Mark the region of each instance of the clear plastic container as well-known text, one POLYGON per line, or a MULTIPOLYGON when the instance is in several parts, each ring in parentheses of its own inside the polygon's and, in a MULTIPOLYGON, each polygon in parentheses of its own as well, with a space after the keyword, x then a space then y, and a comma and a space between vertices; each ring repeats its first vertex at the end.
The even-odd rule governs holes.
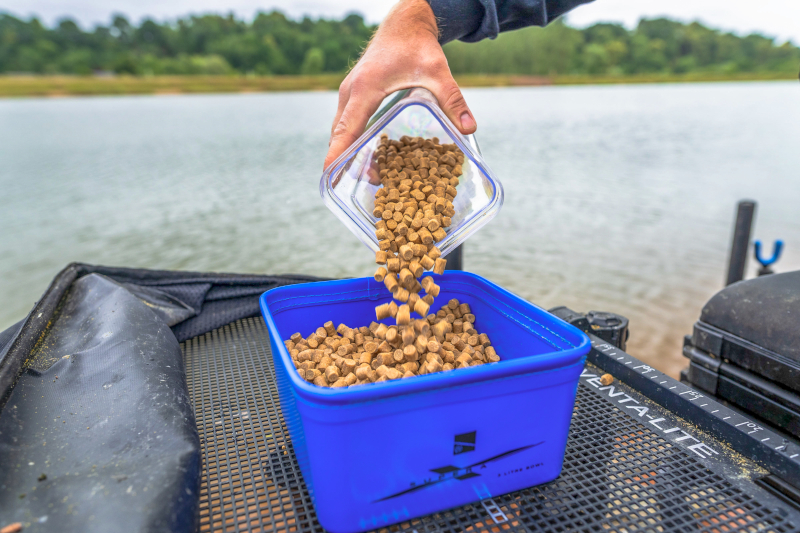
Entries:
POLYGON ((364 134, 333 163, 324 171, 320 184, 320 193, 327 207, 368 247, 375 252, 379 247, 374 225, 379 219, 373 216, 375 193, 381 186, 373 156, 379 144, 381 134, 386 133, 390 139, 398 140, 403 136, 430 138, 437 137, 441 144, 456 144, 465 156, 453 206, 455 213, 451 218, 451 225, 445 229, 446 237, 436 244, 444 257, 494 217, 504 202, 502 185, 485 163, 473 135, 465 136, 460 133, 440 108, 434 96, 427 89, 416 88, 401 91, 373 117, 364 134))

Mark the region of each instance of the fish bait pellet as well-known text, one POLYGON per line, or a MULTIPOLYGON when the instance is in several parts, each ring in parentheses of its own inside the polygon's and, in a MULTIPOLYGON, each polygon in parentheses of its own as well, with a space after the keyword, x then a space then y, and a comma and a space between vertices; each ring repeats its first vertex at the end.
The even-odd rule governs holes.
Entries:
POLYGON ((397 301, 409 304, 410 309, 424 317, 428 309, 418 303, 423 298, 429 307, 440 288, 434 283, 419 284, 419 279, 427 269, 442 275, 447 264, 436 244, 445 238, 455 210, 453 205, 465 156, 455 144, 440 144, 437 138, 428 139, 405 136, 393 141, 384 133, 375 152, 373 161, 379 174, 382 187, 376 191, 373 215, 377 218, 376 233, 380 249, 376 254, 376 263, 385 266, 378 269, 374 276, 377 281, 382 281, 397 301), (422 290, 426 291, 425 297, 414 297, 422 290))
MULTIPOLYGON (((468 323, 463 318, 470 311, 469 306, 452 299, 435 313, 426 314, 430 309, 414 309, 423 319, 411 319, 411 308, 406 304, 397 306, 394 301, 376 307, 376 317, 396 317, 397 325, 390 326, 374 322, 367 327, 352 328, 340 323, 335 329, 330 321, 311 332, 305 338, 298 332, 285 341, 293 363, 301 378, 316 385, 337 388, 387 381, 427 374, 461 369, 501 361, 487 335, 473 328, 469 333, 455 331, 456 322, 468 323), (458 312, 462 319, 455 319, 454 312, 458 312), (325 341, 319 343, 322 333, 325 341), (316 342, 317 348, 310 347, 316 342)), ((428 305, 419 299, 416 305, 428 305)))

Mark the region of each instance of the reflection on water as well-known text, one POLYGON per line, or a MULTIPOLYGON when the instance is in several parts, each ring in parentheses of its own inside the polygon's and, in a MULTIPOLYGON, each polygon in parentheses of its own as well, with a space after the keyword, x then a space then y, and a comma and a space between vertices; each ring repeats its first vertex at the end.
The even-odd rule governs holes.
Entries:
MULTIPOLYGON (((467 99, 479 121, 478 137, 485 157, 506 188, 504 210, 465 245, 465 267, 545 307, 566 305, 583 312, 592 309, 618 312, 631 318, 630 352, 674 376, 683 364, 679 346, 705 301, 723 285, 735 201, 746 196, 760 201, 754 236, 768 242, 782 237, 788 245, 776 271, 792 270, 800 264, 800 189, 796 177, 800 162, 800 87, 795 82, 493 89, 466 90, 467 99)), ((0 329, 24 317, 55 274, 70 261, 184 270, 314 274, 324 276, 363 276, 372 272, 372 255, 326 209, 319 198, 318 181, 336 101, 335 92, 201 96, 117 97, 82 99, 10 100, 0 101, 0 225, 3 247, 0 256, 0 329)))

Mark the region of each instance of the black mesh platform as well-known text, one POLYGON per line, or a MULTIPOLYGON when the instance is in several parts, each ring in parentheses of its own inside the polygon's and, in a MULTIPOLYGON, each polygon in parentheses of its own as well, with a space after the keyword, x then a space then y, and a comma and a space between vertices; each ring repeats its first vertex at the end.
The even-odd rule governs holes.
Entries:
MULTIPOLYGON (((791 520, 792 514, 742 488, 751 481, 734 481, 734 468, 729 479, 709 469, 686 450, 632 418, 583 383, 579 386, 562 476, 550 483, 417 519, 388 528, 392 531, 423 532, 502 531, 694 531, 715 532, 760 531, 785 532, 798 530, 791 520)), ((235 322, 182 344, 190 392, 196 413, 203 454, 203 469, 200 512, 200 531, 322 531, 302 479, 281 414, 267 332, 260 317, 235 322)))

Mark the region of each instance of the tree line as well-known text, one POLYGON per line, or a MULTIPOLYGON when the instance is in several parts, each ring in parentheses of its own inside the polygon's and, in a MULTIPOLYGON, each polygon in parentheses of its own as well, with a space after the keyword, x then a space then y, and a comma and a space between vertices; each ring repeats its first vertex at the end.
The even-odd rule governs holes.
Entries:
MULTIPOLYGON (((64 19, 49 29, 36 18, 25 21, 8 14, 0 14, 0 73, 22 73, 87 75, 103 72, 136 75, 222 75, 231 74, 286 75, 345 72, 358 57, 375 29, 355 13, 338 20, 305 18, 294 21, 278 11, 260 13, 250 22, 228 15, 192 16, 161 24, 147 18, 137 26, 122 16, 114 16, 110 24, 84 30, 72 19, 64 19)), ((530 28, 502 34, 495 40, 471 44, 456 42, 444 46, 453 74, 582 75, 616 75, 707 72, 722 73, 774 72, 797 73, 800 62, 800 49, 790 42, 781 43, 760 34, 741 36, 715 30, 696 22, 688 24, 662 18, 641 20, 632 31, 619 24, 603 23, 583 29, 572 28, 559 19, 545 28, 530 28)))

